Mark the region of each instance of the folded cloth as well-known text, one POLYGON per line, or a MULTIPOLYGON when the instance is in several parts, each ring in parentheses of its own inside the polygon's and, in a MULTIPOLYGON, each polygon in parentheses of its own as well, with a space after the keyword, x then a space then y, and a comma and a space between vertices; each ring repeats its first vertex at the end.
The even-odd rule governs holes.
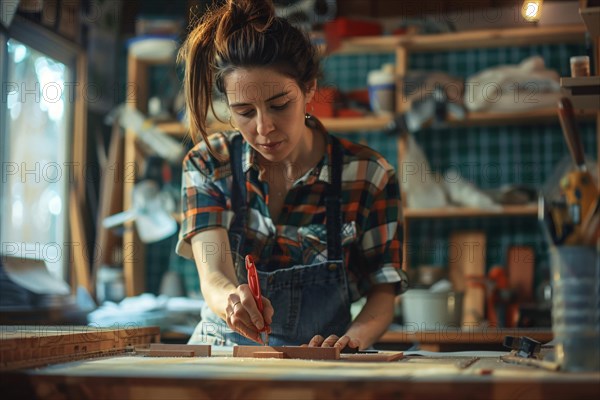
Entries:
POLYGON ((533 56, 523 60, 519 65, 503 65, 487 69, 468 78, 465 83, 464 102, 465 107, 470 111, 507 112, 524 111, 542 108, 554 107, 561 95, 559 80, 559 74, 554 70, 546 69, 543 58, 539 56, 533 56))

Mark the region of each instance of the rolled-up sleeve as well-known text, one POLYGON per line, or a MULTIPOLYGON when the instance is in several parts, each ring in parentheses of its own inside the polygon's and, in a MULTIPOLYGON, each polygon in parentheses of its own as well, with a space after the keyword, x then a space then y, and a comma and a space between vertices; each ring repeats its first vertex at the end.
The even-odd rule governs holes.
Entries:
POLYGON ((187 155, 183 161, 182 170, 182 219, 176 251, 181 256, 192 259, 191 238, 199 232, 210 228, 221 227, 228 229, 234 216, 227 192, 227 185, 231 178, 220 173, 215 173, 214 163, 209 162, 205 151, 200 151, 199 146, 195 146, 187 155))
POLYGON ((406 275, 402 269, 402 216, 399 184, 393 169, 387 169, 372 185, 378 188, 366 206, 367 213, 360 242, 362 253, 366 259, 359 273, 362 277, 358 284, 359 291, 363 294, 367 293, 373 285, 388 283, 395 283, 396 294, 402 293, 406 288, 407 283, 406 275))

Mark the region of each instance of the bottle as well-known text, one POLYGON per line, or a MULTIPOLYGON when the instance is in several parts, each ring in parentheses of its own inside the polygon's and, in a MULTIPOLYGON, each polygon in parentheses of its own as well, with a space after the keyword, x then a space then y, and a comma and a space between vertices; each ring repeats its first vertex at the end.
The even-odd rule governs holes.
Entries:
POLYGON ((386 114, 393 113, 395 109, 395 89, 394 64, 384 64, 381 69, 370 71, 368 75, 368 87, 370 103, 373 112, 377 114, 386 114))

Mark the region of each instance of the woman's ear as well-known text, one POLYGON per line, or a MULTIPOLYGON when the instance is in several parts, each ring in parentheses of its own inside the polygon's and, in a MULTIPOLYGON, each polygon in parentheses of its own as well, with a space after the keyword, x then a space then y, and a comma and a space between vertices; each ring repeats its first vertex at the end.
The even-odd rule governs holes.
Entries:
POLYGON ((308 86, 306 92, 305 100, 305 104, 306 104, 310 103, 314 96, 316 92, 317 85, 317 81, 315 78, 308 86))

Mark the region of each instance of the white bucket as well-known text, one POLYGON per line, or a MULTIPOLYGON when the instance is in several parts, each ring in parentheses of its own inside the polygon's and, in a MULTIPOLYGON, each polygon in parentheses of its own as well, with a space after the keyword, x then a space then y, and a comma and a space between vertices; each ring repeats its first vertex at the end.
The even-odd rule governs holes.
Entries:
POLYGON ((460 327, 462 315, 462 293, 452 292, 434 292, 423 289, 409 289, 402 297, 402 305, 404 321, 404 325, 412 330, 439 330, 448 327, 460 327))

